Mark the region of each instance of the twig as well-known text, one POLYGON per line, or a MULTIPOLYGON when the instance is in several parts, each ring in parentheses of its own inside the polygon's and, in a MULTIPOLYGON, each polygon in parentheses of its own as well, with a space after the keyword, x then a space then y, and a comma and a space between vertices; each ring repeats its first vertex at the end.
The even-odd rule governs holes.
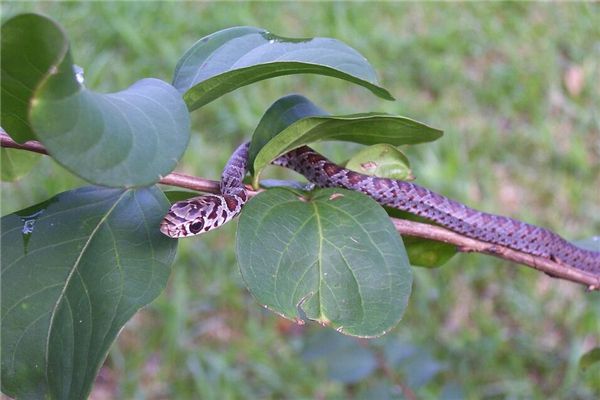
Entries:
POLYGON ((220 186, 218 181, 209 180, 205 179, 199 179, 195 177, 179 173, 173 172, 160 180, 159 183, 167 185, 173 186, 199 191, 218 194, 220 193, 220 186))
MULTIPOLYGON (((476 252, 483 253, 514 262, 533 268, 554 277, 585 285, 591 291, 600 290, 600 276, 593 274, 541 257, 532 255, 503 246, 489 243, 463 236, 457 233, 442 227, 401 219, 391 218, 397 231, 403 235, 430 239, 455 245, 460 252, 476 252)), ((171 173, 158 182, 162 184, 211 193, 219 193, 219 182, 178 173, 171 173)), ((31 141, 21 144, 15 142, 5 133, 0 132, 0 138, 1 146, 35 152, 42 154, 48 154, 43 145, 36 141, 31 141)), ((248 187, 248 195, 253 196, 259 193, 248 187)))
POLYGON ((596 290, 600 290, 600 277, 596 275, 559 263, 543 257, 535 256, 503 246, 489 243, 463 236, 455 232, 442 227, 401 219, 391 218, 398 232, 405 235, 429 239, 456 245, 458 251, 465 252, 476 252, 488 254, 503 259, 522 264, 543 272, 553 277, 559 278, 586 285, 590 291, 596 290))
POLYGON ((396 372, 389 364, 385 358, 381 351, 375 351, 375 356, 378 366, 388 380, 398 387, 399 387, 402 393, 407 400, 417 400, 418 398, 415 393, 410 387, 410 386, 402 381, 396 372))
POLYGON ((47 155, 47 151, 42 144, 36 141, 29 141, 23 144, 20 144, 16 142, 5 133, 0 130, 0 135, 1 147, 20 149, 47 155))

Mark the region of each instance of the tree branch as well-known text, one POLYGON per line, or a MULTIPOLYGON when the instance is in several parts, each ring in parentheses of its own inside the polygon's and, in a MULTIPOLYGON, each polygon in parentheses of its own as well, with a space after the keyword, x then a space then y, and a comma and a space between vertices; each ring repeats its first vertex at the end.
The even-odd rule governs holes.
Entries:
MULTIPOLYGON (((554 277, 585 285, 591 291, 600 289, 600 276, 595 275, 546 258, 535 256, 503 246, 492 244, 464 236, 442 227, 403 219, 391 218, 399 234, 434 240, 455 245, 460 252, 476 252, 483 253, 530 267, 554 277)), ((203 192, 219 193, 219 182, 178 173, 171 173, 159 181, 159 183, 203 192)), ((25 150, 43 154, 48 154, 43 145, 36 141, 30 141, 23 144, 16 143, 6 134, 0 131, 0 141, 2 147, 25 150)), ((248 186, 248 196, 253 196, 259 193, 248 186)))

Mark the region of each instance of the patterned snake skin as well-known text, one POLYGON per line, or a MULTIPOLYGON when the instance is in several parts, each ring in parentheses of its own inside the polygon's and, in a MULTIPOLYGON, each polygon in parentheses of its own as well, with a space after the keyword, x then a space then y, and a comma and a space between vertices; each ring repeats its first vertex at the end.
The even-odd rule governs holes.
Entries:
MULTIPOLYGON (((287 153, 275 160, 273 164, 289 168, 303 175, 318 187, 340 187, 365 193, 381 204, 421 216, 462 235, 490 243, 501 245, 533 255, 548 258, 600 276, 600 253, 579 248, 549 230, 509 218, 478 211, 412 183, 363 175, 338 166, 308 147, 304 146, 287 153)), ((239 213, 247 198, 242 181, 245 177, 249 143, 243 143, 233 154, 223 171, 221 183, 221 195, 205 195, 178 202, 173 205, 161 224, 161 232, 170 237, 184 237, 207 232, 231 220, 239 213)))

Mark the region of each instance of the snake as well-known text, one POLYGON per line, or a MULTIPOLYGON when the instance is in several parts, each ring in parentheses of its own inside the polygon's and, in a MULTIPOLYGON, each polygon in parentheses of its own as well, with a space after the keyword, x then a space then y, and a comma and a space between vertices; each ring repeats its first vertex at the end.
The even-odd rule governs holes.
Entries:
MULTIPOLYGON (((547 229, 504 216, 496 215, 477 210, 411 182, 366 175, 341 167, 307 146, 301 146, 286 153, 274 160, 272 164, 291 169, 303 175, 316 187, 325 188, 337 187, 364 193, 380 204, 419 216, 464 236, 491 244, 503 246, 534 256, 538 256, 600 276, 600 253, 579 247, 547 229)), ((233 152, 222 173, 220 184, 220 194, 207 194, 174 203, 162 221, 160 231, 171 238, 189 237, 210 231, 234 219, 241 211, 248 198, 243 180, 247 172, 249 141, 241 145, 233 152)))

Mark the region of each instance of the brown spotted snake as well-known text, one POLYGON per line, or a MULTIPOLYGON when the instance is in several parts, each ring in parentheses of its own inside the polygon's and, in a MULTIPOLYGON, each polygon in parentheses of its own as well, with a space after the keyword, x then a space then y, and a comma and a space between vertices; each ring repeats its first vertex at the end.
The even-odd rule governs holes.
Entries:
MULTIPOLYGON (((506 217, 478 211, 412 183, 364 175, 338 166, 308 147, 304 146, 287 153, 275 160, 273 164, 289 168, 303 175, 318 187, 340 187, 365 193, 381 204, 421 216, 462 235, 490 243, 501 245, 536 256, 540 256, 573 266, 578 269, 600 275, 600 253, 579 248, 549 230, 506 217)), ((204 233, 233 219, 239 213, 247 198, 242 181, 246 173, 249 143, 243 143, 232 155, 223 172, 220 186, 222 195, 209 194, 178 202, 173 205, 161 224, 161 230, 165 235, 176 238, 204 233)))

